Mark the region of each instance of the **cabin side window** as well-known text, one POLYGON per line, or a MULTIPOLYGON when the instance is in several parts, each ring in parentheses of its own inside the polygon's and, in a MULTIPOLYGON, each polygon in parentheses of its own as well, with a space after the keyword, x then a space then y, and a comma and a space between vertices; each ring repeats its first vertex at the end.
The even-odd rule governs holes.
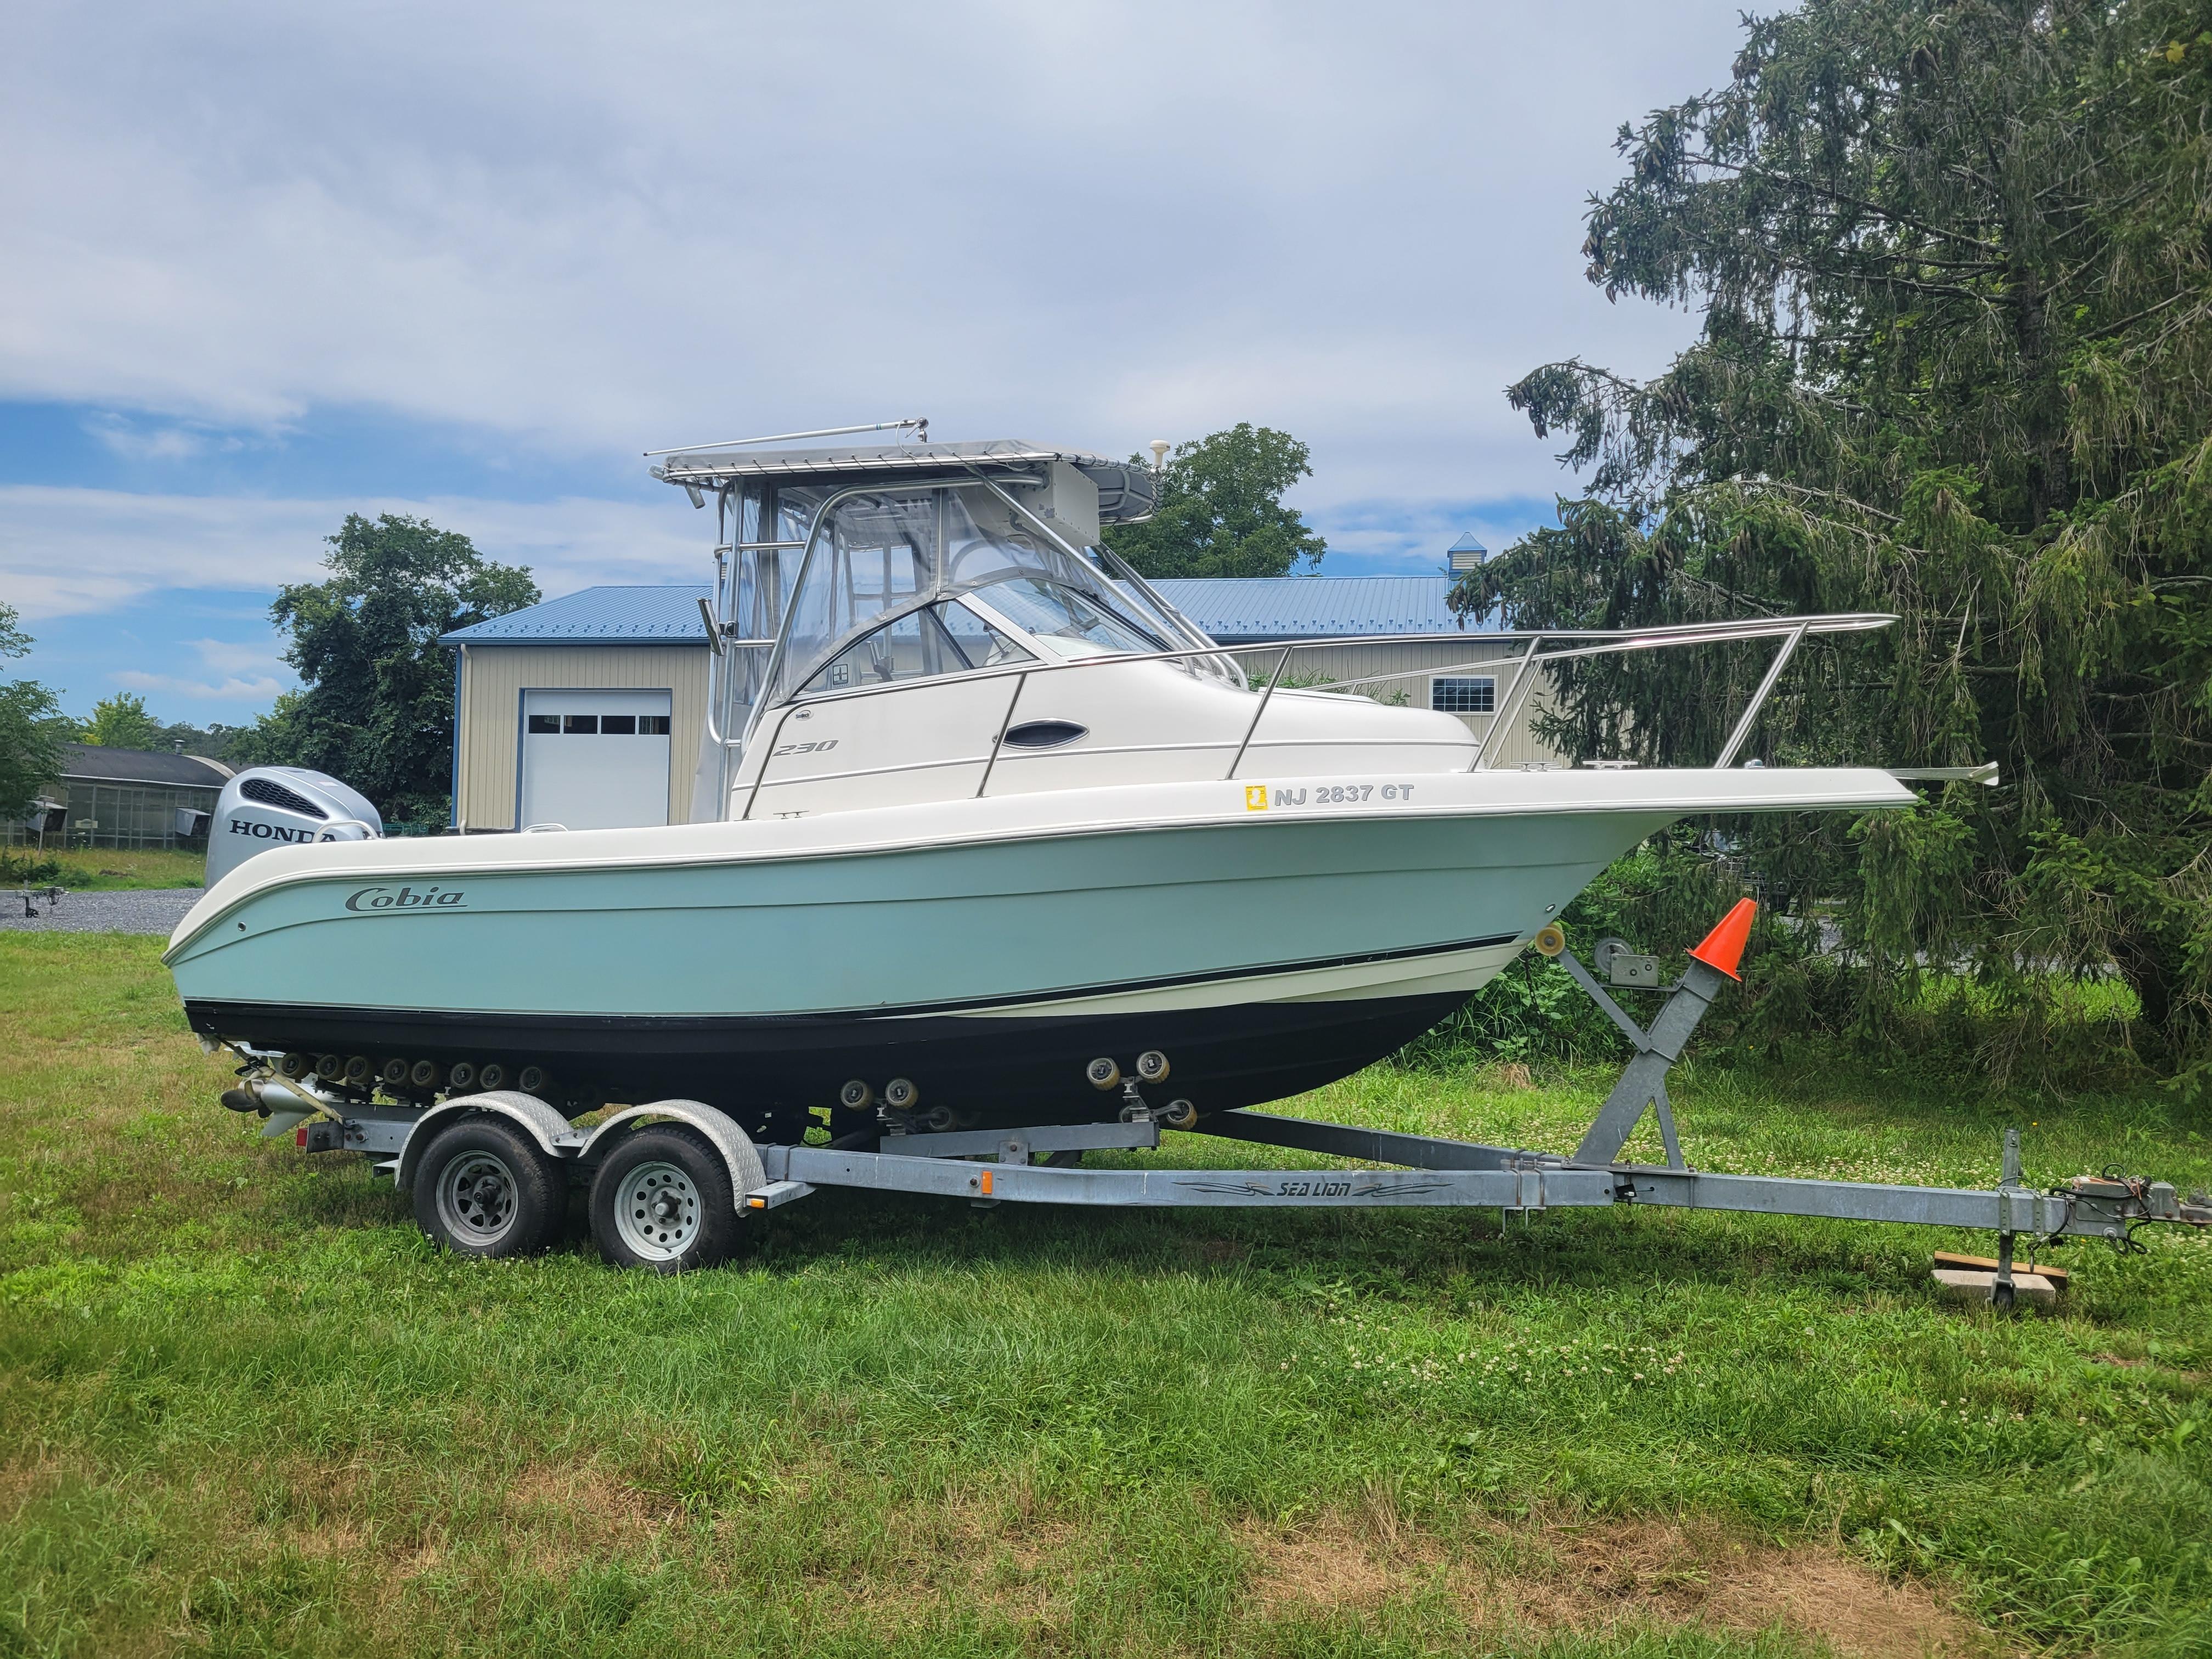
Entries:
POLYGON ((1008 663, 1034 661, 1035 655, 964 604, 956 601, 933 608, 969 669, 990 668, 1008 663))
POLYGON ((915 611, 868 634, 843 650, 804 686, 801 696, 811 696, 997 665, 1002 663, 1034 660, 1032 654, 963 605, 949 603, 915 611))

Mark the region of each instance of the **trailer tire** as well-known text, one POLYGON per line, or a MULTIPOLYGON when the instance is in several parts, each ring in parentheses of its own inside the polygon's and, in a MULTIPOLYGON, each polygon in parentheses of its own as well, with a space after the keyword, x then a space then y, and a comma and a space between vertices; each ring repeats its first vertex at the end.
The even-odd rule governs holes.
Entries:
POLYGON ((428 1237, 458 1255, 502 1259, 539 1253, 558 1241, 565 1218, 567 1194, 560 1172, 536 1144, 509 1124, 495 1118, 465 1118, 442 1129, 426 1149, 413 1177, 413 1204, 417 1222, 428 1237))
POLYGON ((666 1275, 716 1266, 734 1253, 742 1224, 724 1156, 696 1130, 680 1124, 659 1123, 635 1130, 623 1137, 604 1158, 592 1180, 589 1206, 592 1234, 605 1258, 614 1267, 647 1268, 666 1275))

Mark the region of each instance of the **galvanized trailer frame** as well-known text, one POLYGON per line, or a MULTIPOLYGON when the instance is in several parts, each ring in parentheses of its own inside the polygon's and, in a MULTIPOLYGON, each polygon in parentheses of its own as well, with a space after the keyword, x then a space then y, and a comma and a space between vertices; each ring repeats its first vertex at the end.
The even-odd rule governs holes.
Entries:
POLYGON ((2212 1204, 2200 1193, 2184 1200, 2169 1183, 2108 1173, 2037 1191, 2023 1182, 2019 1130, 2006 1130, 1998 1185, 1978 1189, 1718 1173, 1691 1167, 1682 1156, 1666 1087, 1667 1074, 1732 971, 1749 919, 1748 900, 1692 953, 1679 983, 1660 985, 1656 963, 1608 939, 1597 954, 1612 982, 1667 994, 1648 1028, 1632 1018, 1571 952, 1555 927, 1539 934, 1536 948, 1561 963, 1637 1049, 1572 1156, 1368 1128, 1246 1109, 1220 1112, 1187 1125, 1201 1133, 1389 1168, 1090 1169, 1039 1164, 1036 1159, 1097 1150, 1156 1150, 1163 1125, 1185 1126, 1187 1102, 1156 1109, 1128 1079, 1119 1121, 927 1132, 902 1113, 882 1111, 882 1130, 830 1146, 756 1144, 727 1114, 698 1101, 663 1101, 628 1108, 591 1130, 575 1128, 548 1103, 512 1091, 453 1098, 428 1109, 330 1097, 307 1085, 251 1076, 232 1105, 261 1109, 273 1133, 295 1127, 304 1149, 366 1152, 406 1188, 428 1149, 445 1130, 495 1116, 525 1132, 554 1164, 588 1178, 626 1133, 654 1121, 683 1123, 703 1136, 726 1161, 735 1204, 758 1213, 832 1188, 959 1198, 983 1206, 1015 1203, 1113 1206, 1358 1208, 1431 1206, 1491 1208, 1526 1219, 1552 1209, 1640 1205, 1994 1231, 1999 1247, 1989 1297, 2001 1307, 2014 1301, 2016 1241, 2100 1238, 2124 1249, 2134 1229, 2153 1222, 2212 1225, 2212 1204), (1654 1112, 1668 1161, 1662 1166, 1618 1161, 1646 1110, 1654 1112))

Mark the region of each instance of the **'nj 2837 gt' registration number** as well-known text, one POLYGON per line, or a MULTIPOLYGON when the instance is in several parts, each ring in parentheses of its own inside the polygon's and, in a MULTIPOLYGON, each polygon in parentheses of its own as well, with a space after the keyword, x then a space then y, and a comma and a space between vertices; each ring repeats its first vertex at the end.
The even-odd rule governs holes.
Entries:
POLYGON ((1311 806, 1358 805, 1376 799, 1386 801, 1411 801, 1418 787, 1411 783, 1387 783, 1286 787, 1251 785, 1245 787, 1245 810, 1254 811, 1311 806))

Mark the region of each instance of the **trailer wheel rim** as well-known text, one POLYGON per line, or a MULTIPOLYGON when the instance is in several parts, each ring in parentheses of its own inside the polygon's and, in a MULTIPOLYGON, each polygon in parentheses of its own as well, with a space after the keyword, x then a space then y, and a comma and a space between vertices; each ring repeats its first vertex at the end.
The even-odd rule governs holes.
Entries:
POLYGON ((615 1195, 616 1229, 626 1248, 643 1261, 666 1261, 678 1260, 698 1238, 702 1200, 695 1182, 673 1163, 653 1161, 641 1164, 621 1176, 615 1195))
POLYGON ((456 1240, 477 1247, 489 1247, 500 1242, 514 1225, 517 1206, 517 1182, 514 1172, 502 1159, 488 1152, 471 1150, 454 1158, 439 1176, 436 1202, 441 1224, 456 1240))

